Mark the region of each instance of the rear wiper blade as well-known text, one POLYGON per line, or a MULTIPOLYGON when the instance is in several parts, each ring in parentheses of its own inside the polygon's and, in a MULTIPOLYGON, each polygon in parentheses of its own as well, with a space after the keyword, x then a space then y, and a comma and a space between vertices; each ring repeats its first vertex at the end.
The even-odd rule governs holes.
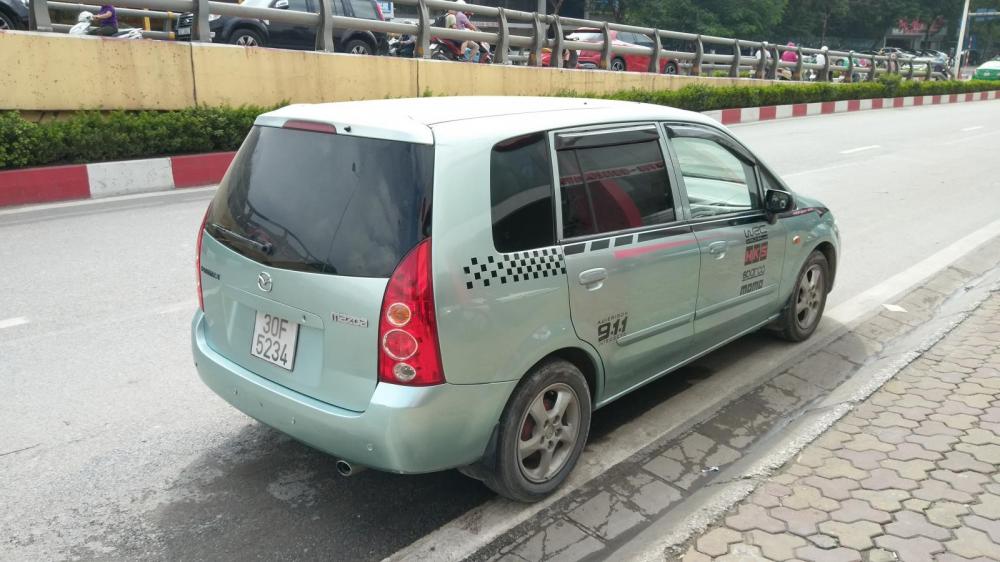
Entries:
POLYGON ((273 248, 273 244, 260 242, 234 232, 214 223, 210 223, 211 227, 226 237, 243 243, 267 255, 271 255, 273 248))

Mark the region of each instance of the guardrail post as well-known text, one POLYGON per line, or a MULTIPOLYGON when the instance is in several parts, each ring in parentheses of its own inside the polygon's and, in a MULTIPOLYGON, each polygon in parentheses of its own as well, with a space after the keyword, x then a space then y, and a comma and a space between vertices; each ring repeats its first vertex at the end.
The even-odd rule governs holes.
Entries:
POLYGON ((47 0, 29 0, 29 29, 33 31, 53 32, 47 1, 47 0))
POLYGON ((803 53, 800 45, 796 50, 797 56, 797 63, 795 69, 793 73, 792 79, 796 81, 801 81, 804 67, 803 53))
POLYGON ((695 76, 701 76, 704 56, 704 45, 700 34, 696 37, 695 44, 695 58, 690 69, 690 75, 695 76))
POLYGON ((509 27, 504 8, 498 8, 498 41, 494 51, 494 59, 497 64, 507 64, 509 60, 509 27))
POLYGON ((532 36, 532 43, 530 50, 528 64, 530 66, 541 66, 542 58, 542 50, 545 43, 545 35, 546 29, 542 22, 542 16, 535 12, 532 22, 533 35, 532 36))
POLYGON ((877 76, 877 60, 873 54, 869 60, 870 62, 870 71, 867 78, 867 81, 872 81, 876 80, 877 76))
POLYGON ((831 61, 829 53, 829 49, 826 47, 822 47, 822 54, 824 58, 824 63, 821 76, 819 81, 828 82, 831 80, 831 61))
POLYGON ((662 40, 658 29, 654 29, 652 36, 653 42, 653 53, 649 63, 648 72, 651 73, 660 73, 662 44, 662 40))
POLYGON ((766 78, 767 68, 768 43, 766 41, 761 43, 757 51, 759 58, 756 63, 756 67, 755 77, 761 79, 766 78))
POLYGON ((611 51, 612 43, 610 35, 610 30, 608 22, 603 22, 602 29, 602 45, 600 65, 601 69, 606 70, 610 69, 611 63, 611 51))
POLYGON ((550 66, 557 68, 564 68, 563 57, 564 50, 563 45, 564 41, 562 25, 558 16, 554 16, 549 28, 553 30, 554 36, 554 42, 550 58, 550 66))
POLYGON ((428 8, 424 0, 418 0, 417 5, 418 27, 415 48, 415 58, 430 58, 430 33, 431 23, 428 8))
POLYGON ((164 32, 168 32, 172 31, 173 13, 170 11, 166 11, 167 17, 163 20, 162 31, 164 32))
POLYGON ((315 43, 315 50, 329 52, 334 52, 334 40, 332 20, 332 9, 331 0, 318 0, 320 22, 317 31, 315 43))
POLYGON ((912 80, 914 75, 913 60, 909 59, 905 62, 907 62, 907 78, 908 80, 912 80))
POLYGON ((767 75, 766 78, 770 80, 777 80, 777 71, 779 67, 780 61, 779 50, 776 44, 775 46, 772 47, 772 61, 770 65, 768 65, 767 75))
POLYGON ((210 13, 210 9, 208 4, 208 0, 194 0, 192 35, 192 41, 211 42, 210 28, 208 19, 210 13))
POLYGON ((854 59, 855 53, 852 49, 849 53, 847 61, 846 72, 844 82, 849 83, 853 82, 853 77, 854 59))
POLYGON ((739 76, 742 56, 739 39, 734 39, 734 52, 729 72, 729 76, 733 78, 738 78, 739 76))
POLYGON ((925 79, 925 81, 929 81, 932 79, 932 75, 933 69, 931 61, 927 61, 926 65, 927 67, 927 73, 925 79))

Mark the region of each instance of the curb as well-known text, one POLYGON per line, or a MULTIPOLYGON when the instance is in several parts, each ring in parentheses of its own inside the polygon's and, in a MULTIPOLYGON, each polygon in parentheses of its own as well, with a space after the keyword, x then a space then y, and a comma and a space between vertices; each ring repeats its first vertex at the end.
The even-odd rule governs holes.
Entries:
MULTIPOLYGON (((222 178, 236 152, 219 152, 205 154, 89 164, 30 168, 0 172, 0 207, 53 202, 76 199, 89 199, 217 184, 222 178)), ((993 100, 1000 99, 1000 90, 983 92, 835 101, 706 111, 702 113, 726 125, 848 112, 993 100)))
POLYGON ((92 199, 122 195, 196 187, 219 183, 236 152, 219 152, 205 154, 89 164, 57 166, 0 171, 0 207, 52 202, 75 199, 92 199))
POLYGON ((880 109, 891 109, 918 106, 948 104, 1000 99, 1000 90, 959 94, 949 94, 834 101, 771 106, 717 110, 702 113, 726 125, 748 123, 789 118, 880 109))

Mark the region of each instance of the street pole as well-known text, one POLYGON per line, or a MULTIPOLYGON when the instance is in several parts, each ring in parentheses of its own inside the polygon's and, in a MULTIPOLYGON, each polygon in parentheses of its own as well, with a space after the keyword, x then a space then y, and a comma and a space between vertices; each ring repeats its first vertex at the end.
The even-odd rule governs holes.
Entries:
POLYGON ((955 66, 953 74, 954 79, 957 80, 961 79, 962 54, 964 45, 966 28, 969 17, 970 0, 965 0, 960 27, 956 52, 955 59, 955 66))

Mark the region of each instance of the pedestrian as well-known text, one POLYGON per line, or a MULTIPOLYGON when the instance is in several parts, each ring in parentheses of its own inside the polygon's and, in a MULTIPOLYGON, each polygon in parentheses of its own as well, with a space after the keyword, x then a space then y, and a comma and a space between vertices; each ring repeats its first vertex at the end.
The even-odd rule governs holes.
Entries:
MULTIPOLYGON (((798 62, 798 57, 797 53, 793 50, 785 50, 780 57, 781 61, 794 63, 798 62)), ((788 42, 786 46, 792 48, 797 47, 793 42, 788 42)))
POLYGON ((99 13, 92 17, 99 25, 87 32, 90 35, 105 36, 114 36, 118 31, 118 23, 116 10, 112 4, 102 4, 99 13))
POLYGON ((818 76, 823 77, 821 81, 830 81, 830 76, 828 72, 824 77, 826 61, 826 56, 825 54, 828 49, 828 46, 823 46, 822 51, 816 55, 816 64, 820 65, 825 67, 818 70, 818 76))

